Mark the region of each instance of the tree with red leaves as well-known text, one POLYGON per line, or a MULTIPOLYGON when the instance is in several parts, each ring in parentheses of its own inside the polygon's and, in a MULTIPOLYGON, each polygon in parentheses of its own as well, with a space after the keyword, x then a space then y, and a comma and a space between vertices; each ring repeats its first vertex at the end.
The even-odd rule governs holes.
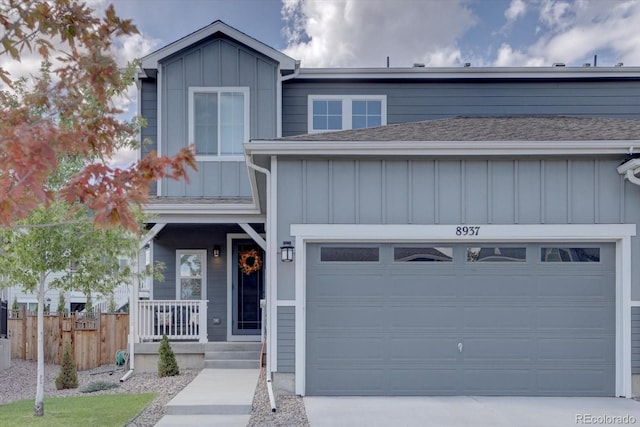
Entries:
POLYGON ((160 157, 154 152, 125 169, 113 167, 110 160, 118 150, 138 147, 139 121, 126 122, 117 118, 123 112, 114 105, 114 99, 124 95, 133 78, 133 63, 125 73, 117 65, 114 54, 114 42, 117 38, 138 33, 131 21, 119 18, 110 5, 101 17, 80 0, 3 0, 0 4, 0 80, 4 86, 0 92, 0 226, 11 226, 38 207, 56 201, 82 204, 92 212, 95 226, 104 228, 119 224, 131 230, 138 230, 133 208, 146 203, 151 183, 163 177, 187 180, 187 167, 196 167, 192 148, 185 148, 173 157, 160 157), (46 184, 59 167, 59 159, 67 157, 84 159, 84 166, 59 189, 53 189, 46 184), (12 76, 6 69, 10 61, 20 61, 24 56, 36 54, 43 60, 40 72, 27 79, 12 76))

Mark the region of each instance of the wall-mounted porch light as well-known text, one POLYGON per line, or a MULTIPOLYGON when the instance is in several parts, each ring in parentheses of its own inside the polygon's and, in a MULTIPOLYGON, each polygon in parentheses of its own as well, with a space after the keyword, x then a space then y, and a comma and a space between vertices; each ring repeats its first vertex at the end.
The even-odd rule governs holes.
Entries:
POLYGON ((219 245, 215 245, 213 248, 213 257, 217 258, 220 257, 220 247, 219 245))
POLYGON ((292 262, 293 260, 293 254, 294 248, 290 241, 283 241, 283 245, 280 247, 281 251, 281 261, 284 262, 292 262))

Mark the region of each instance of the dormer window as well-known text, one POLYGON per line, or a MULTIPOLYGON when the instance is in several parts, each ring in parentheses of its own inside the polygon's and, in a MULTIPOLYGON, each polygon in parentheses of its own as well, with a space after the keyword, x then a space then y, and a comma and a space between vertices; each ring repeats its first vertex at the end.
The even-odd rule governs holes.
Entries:
POLYGON ((308 132, 313 133, 366 128, 387 125, 386 108, 386 95, 309 95, 308 102, 308 132))
POLYGON ((189 142, 195 144, 196 160, 202 161, 215 160, 243 160, 243 144, 249 140, 249 87, 189 87, 189 142))

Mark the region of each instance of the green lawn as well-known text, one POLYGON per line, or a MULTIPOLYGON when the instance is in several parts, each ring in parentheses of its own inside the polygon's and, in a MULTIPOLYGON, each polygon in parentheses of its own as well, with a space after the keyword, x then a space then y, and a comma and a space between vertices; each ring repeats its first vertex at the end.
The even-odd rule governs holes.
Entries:
POLYGON ((121 427, 143 410, 157 395, 152 393, 145 394, 123 394, 54 398, 45 398, 44 408, 45 412, 44 417, 37 417, 33 416, 34 399, 21 401, 0 406, 0 426, 39 427, 45 426, 49 427, 92 426, 105 426, 121 427))

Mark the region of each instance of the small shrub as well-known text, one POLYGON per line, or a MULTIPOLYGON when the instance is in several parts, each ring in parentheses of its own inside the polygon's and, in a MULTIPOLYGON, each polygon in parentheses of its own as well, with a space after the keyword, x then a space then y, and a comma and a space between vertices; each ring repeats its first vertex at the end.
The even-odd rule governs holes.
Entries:
POLYGON ((110 296, 108 308, 108 312, 110 313, 114 313, 117 311, 116 302, 113 294, 110 295, 110 296))
POLYGON ((16 295, 15 297, 14 295, 14 299, 12 305, 12 310, 16 312, 19 311, 19 306, 16 295))
POLYGON ((78 380, 75 362, 71 353, 72 352, 71 345, 67 342, 65 345, 64 351, 61 362, 61 368, 58 376, 55 381, 56 387, 58 390, 76 388, 78 387, 78 380))
POLYGON ((163 335, 163 337, 159 347, 159 351, 158 372, 159 377, 174 376, 179 375, 179 368, 174 354, 169 343, 169 341, 166 335, 163 335))
POLYGON ((84 388, 80 389, 80 393, 89 393, 106 390, 113 389, 119 387, 119 384, 113 382, 103 381, 99 381, 87 384, 84 388))
POLYGON ((58 304, 57 309, 57 313, 64 313, 66 310, 66 303, 64 293, 61 291, 59 294, 58 304))

